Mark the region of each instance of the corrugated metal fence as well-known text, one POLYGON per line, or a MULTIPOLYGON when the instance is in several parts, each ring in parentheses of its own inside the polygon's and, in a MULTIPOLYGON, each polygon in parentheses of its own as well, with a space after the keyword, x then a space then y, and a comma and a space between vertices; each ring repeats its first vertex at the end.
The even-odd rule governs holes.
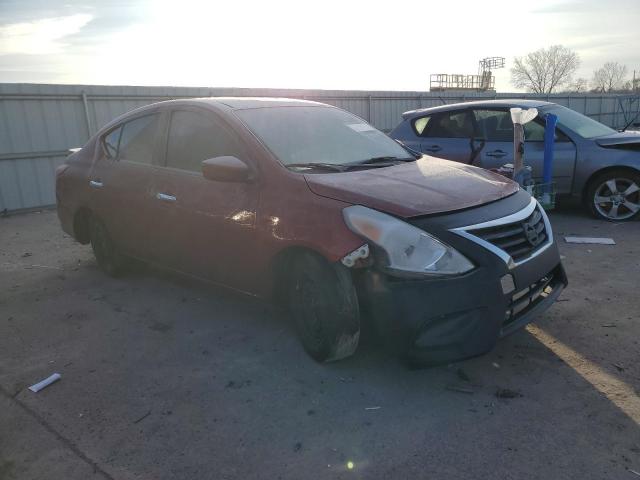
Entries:
POLYGON ((99 86, 18 84, 0 84, 0 211, 10 211, 47 206, 55 203, 54 180, 54 169, 64 161, 67 149, 83 145, 91 134, 113 118, 131 109, 158 101, 176 98, 218 96, 256 96, 302 98, 331 104, 347 110, 367 120, 381 130, 388 131, 399 123, 402 113, 408 110, 464 101, 495 98, 529 98, 547 100, 567 106, 615 128, 620 127, 638 110, 640 102, 637 98, 607 95, 552 95, 421 92, 352 91, 166 87, 99 86))

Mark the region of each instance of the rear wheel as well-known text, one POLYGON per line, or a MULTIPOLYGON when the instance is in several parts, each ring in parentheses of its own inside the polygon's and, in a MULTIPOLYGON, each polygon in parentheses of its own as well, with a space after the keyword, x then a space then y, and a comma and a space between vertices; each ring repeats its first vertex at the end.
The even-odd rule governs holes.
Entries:
POLYGON ((309 355, 317 361, 326 362, 338 360, 352 355, 358 347, 360 332, 360 316, 356 292, 349 271, 341 265, 330 265, 323 259, 312 254, 301 254, 295 258, 291 265, 288 298, 289 309, 295 321, 301 343, 309 355))
POLYGON ((588 187, 586 200, 590 211, 595 217, 611 221, 627 221, 636 217, 640 211, 640 174, 629 170, 618 169, 607 172, 598 176, 591 181, 588 187))
POLYGON ((90 239, 92 248, 98 264, 103 271, 109 275, 115 277, 120 276, 124 270, 124 258, 118 251, 110 236, 106 227, 100 219, 93 217, 90 224, 90 239))

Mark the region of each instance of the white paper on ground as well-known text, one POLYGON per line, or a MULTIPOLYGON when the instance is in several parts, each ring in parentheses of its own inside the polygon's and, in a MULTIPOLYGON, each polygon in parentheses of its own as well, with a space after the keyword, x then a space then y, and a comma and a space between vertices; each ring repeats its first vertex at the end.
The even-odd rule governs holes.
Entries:
POLYGON ((567 243, 586 244, 595 244, 614 245, 617 243, 611 238, 587 237, 564 236, 567 243))
POLYGON ((61 379, 61 375, 59 373, 55 373, 53 374, 47 378, 29 387, 29 388, 32 392, 36 393, 46 387, 60 379, 61 379))

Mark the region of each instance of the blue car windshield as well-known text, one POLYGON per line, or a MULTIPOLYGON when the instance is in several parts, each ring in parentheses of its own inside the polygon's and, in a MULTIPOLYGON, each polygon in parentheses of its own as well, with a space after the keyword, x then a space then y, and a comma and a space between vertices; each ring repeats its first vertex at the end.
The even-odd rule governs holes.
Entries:
POLYGON ((244 122, 262 141, 269 150, 285 165, 299 164, 303 162, 342 165, 379 158, 400 159, 412 158, 408 152, 393 140, 361 119, 345 111, 331 107, 313 106, 284 106, 239 110, 235 112, 244 122))
POLYGON ((575 111, 562 106, 557 106, 544 111, 547 113, 552 113, 558 116, 558 124, 567 128, 584 138, 588 139, 608 135, 616 132, 609 127, 575 111))

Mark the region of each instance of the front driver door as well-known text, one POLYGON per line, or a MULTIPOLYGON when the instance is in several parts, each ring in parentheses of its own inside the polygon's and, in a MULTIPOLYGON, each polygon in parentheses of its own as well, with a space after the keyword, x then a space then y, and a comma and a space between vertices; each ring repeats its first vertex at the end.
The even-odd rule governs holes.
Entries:
POLYGON ((465 163, 469 163, 471 159, 471 140, 474 134, 472 117, 470 111, 466 110, 455 110, 453 111, 443 112, 433 115, 425 127, 422 134, 421 151, 429 155, 455 161, 465 163))
POLYGON ((251 290, 250 276, 246 274, 256 250, 256 210, 258 199, 256 182, 228 182, 207 180, 202 174, 202 161, 219 156, 235 156, 248 163, 247 155, 236 134, 222 122, 214 112, 197 108, 181 107, 171 112, 167 133, 166 156, 162 167, 157 170, 153 179, 153 188, 157 204, 155 220, 163 235, 162 262, 173 269, 201 277, 242 290, 251 290))

